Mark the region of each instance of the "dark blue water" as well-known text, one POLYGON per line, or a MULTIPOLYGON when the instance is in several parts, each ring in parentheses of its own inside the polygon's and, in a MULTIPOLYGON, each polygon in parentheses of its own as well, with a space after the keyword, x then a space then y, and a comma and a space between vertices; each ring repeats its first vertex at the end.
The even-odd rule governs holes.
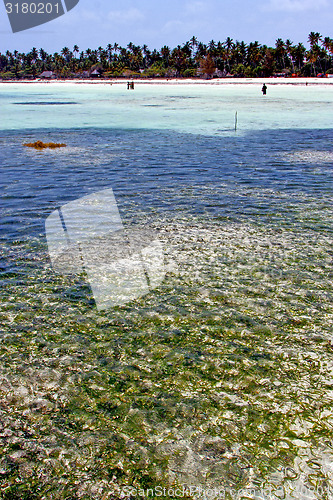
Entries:
POLYGON ((181 134, 173 132, 105 130, 40 131, 10 132, 1 134, 1 177, 2 211, 1 234, 4 242, 18 238, 43 235, 44 220, 56 207, 92 192, 112 187, 123 218, 135 220, 143 213, 163 213, 172 218, 181 214, 199 214, 208 218, 227 217, 234 220, 255 219, 262 222, 278 219, 282 223, 292 222, 294 210, 315 201, 319 205, 330 205, 333 188, 333 169, 330 157, 333 153, 332 130, 285 130, 248 133, 242 136, 218 138, 181 134), (66 142, 67 149, 40 152, 23 147, 23 143, 37 140, 66 142), (315 158, 311 161, 293 160, 292 153, 327 152, 328 161, 318 163, 315 158))

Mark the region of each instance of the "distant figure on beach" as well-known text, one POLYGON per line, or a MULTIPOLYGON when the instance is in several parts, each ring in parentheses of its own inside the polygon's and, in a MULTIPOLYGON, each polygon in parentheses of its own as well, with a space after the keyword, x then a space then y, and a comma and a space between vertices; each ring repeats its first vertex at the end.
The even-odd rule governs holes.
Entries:
POLYGON ((134 82, 127 82, 127 90, 132 89, 134 90, 134 82))
POLYGON ((262 91, 263 95, 266 95, 267 91, 267 87, 265 83, 262 88, 262 91))

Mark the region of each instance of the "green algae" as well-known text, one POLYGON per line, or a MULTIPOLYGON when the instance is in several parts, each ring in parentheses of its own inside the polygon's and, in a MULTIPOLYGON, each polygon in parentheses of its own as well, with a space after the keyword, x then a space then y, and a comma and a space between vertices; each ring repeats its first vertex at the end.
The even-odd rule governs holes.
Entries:
MULTIPOLYGON (((163 235, 168 261, 177 261, 179 271, 168 275, 162 286, 154 292, 130 304, 99 314, 94 307, 91 294, 82 276, 64 278, 56 275, 47 267, 34 267, 22 245, 8 249, 8 256, 16 261, 21 254, 22 270, 6 274, 6 286, 3 290, 1 360, 2 423, 7 432, 1 434, 2 468, 1 491, 4 498, 68 498, 118 498, 124 485, 146 488, 158 485, 187 484, 224 487, 228 499, 228 487, 237 490, 281 485, 287 491, 304 478, 301 473, 306 464, 305 481, 327 489, 331 479, 322 457, 332 455, 332 349, 330 341, 332 322, 332 283, 328 278, 330 241, 322 237, 311 247, 303 233, 238 224, 222 226, 217 222, 208 227, 196 219, 194 231, 187 223, 175 223, 168 234, 163 235), (279 481, 272 480, 279 471, 279 481), (268 241, 272 250, 267 253, 268 241)), ((45 248, 40 246, 41 263, 46 262, 45 248)))

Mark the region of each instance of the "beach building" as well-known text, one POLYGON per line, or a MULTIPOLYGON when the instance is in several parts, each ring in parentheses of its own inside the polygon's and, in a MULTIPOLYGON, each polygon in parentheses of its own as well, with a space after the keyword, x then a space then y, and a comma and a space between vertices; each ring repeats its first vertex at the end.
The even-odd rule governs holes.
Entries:
POLYGON ((74 75, 74 77, 79 78, 85 79, 89 78, 90 74, 88 70, 87 72, 86 70, 78 73, 76 73, 74 75))
POLYGON ((101 72, 97 69, 96 69, 90 73, 90 78, 99 78, 101 76, 101 72))
POLYGON ((55 79, 56 77, 56 75, 51 71, 45 71, 39 75, 39 78, 48 79, 55 79))

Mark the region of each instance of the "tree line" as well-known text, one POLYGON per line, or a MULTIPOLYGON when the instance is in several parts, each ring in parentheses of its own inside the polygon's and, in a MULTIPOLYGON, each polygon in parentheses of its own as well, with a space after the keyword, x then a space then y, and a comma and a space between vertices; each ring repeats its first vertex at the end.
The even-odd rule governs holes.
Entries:
POLYGON ((159 50, 150 50, 147 45, 139 46, 130 42, 125 48, 115 43, 94 50, 89 48, 82 51, 75 44, 72 50, 65 46, 60 52, 49 54, 43 49, 32 48, 27 54, 17 51, 0 53, 0 79, 17 79, 36 78, 46 71, 52 72, 59 78, 68 78, 93 76, 106 78, 119 77, 201 77, 210 78, 214 76, 265 77, 276 75, 293 75, 309 77, 333 72, 333 39, 312 31, 308 36, 309 48, 300 43, 295 44, 290 40, 277 39, 274 47, 262 45, 257 41, 247 44, 243 41, 235 41, 228 36, 224 42, 211 40, 208 44, 202 43, 194 36, 187 42, 172 49, 165 45, 159 50))

